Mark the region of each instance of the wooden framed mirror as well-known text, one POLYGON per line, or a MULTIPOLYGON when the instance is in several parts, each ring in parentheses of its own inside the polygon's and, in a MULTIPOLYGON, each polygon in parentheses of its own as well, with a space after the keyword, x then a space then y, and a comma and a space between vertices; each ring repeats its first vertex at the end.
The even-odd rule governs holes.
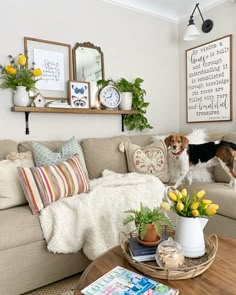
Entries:
POLYGON ((90 82, 91 107, 95 106, 96 95, 97 89, 97 81, 101 79, 105 79, 104 74, 104 58, 103 53, 100 47, 98 47, 93 44, 89 42, 82 43, 76 43, 76 44, 72 51, 73 63, 73 72, 74 80, 90 82))

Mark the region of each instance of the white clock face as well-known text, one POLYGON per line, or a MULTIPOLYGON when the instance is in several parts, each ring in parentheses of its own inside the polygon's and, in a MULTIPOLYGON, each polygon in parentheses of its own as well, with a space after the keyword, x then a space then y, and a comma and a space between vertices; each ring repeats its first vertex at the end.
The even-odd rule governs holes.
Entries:
POLYGON ((121 97, 120 99, 120 94, 117 88, 116 88, 112 86, 106 86, 101 90, 100 97, 101 103, 105 106, 109 108, 116 108, 120 103, 121 97))

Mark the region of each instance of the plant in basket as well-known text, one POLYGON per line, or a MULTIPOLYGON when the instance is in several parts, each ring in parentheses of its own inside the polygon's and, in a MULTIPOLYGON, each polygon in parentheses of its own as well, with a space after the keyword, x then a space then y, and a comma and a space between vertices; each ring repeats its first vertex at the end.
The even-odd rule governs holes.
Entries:
POLYGON ((158 207, 150 208, 140 203, 140 209, 138 210, 134 209, 130 209, 124 212, 128 214, 124 219, 123 224, 126 225, 131 222, 135 222, 136 231, 138 235, 139 241, 144 242, 150 243, 154 243, 160 241, 160 237, 162 236, 162 232, 163 226, 166 226, 173 230, 173 225, 171 221, 167 215, 163 207, 158 207))

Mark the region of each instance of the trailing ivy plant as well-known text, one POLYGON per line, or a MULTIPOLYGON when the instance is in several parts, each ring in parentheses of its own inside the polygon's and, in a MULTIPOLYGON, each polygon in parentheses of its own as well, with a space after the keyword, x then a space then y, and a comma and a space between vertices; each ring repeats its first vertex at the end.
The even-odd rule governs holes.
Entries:
POLYGON ((112 79, 104 80, 98 80, 96 85, 100 88, 107 86, 108 84, 112 84, 116 87, 117 87, 120 92, 132 92, 133 97, 132 104, 132 109, 137 110, 139 114, 134 114, 126 115, 124 121, 125 126, 130 130, 138 130, 142 131, 145 129, 151 129, 153 128, 149 123, 145 115, 146 114, 146 110, 149 105, 149 102, 145 102, 144 98, 146 94, 146 91, 142 88, 141 84, 143 83, 143 79, 139 78, 136 78, 133 83, 123 78, 121 78, 116 81, 112 79))

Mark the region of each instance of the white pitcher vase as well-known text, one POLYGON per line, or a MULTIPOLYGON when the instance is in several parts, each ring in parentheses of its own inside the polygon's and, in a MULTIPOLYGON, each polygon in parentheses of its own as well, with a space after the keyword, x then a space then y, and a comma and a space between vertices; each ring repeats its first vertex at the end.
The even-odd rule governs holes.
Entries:
POLYGON ((28 91, 27 91, 25 86, 17 86, 15 93, 14 92, 13 102, 15 106, 28 106, 29 104, 29 95, 28 91))
POLYGON ((205 246, 204 235, 203 230, 208 220, 207 218, 202 218, 198 217, 194 218, 190 217, 183 217, 178 215, 177 219, 175 235, 175 241, 179 243, 181 246, 183 250, 185 258, 186 257, 195 258, 203 256, 205 253, 205 246))

